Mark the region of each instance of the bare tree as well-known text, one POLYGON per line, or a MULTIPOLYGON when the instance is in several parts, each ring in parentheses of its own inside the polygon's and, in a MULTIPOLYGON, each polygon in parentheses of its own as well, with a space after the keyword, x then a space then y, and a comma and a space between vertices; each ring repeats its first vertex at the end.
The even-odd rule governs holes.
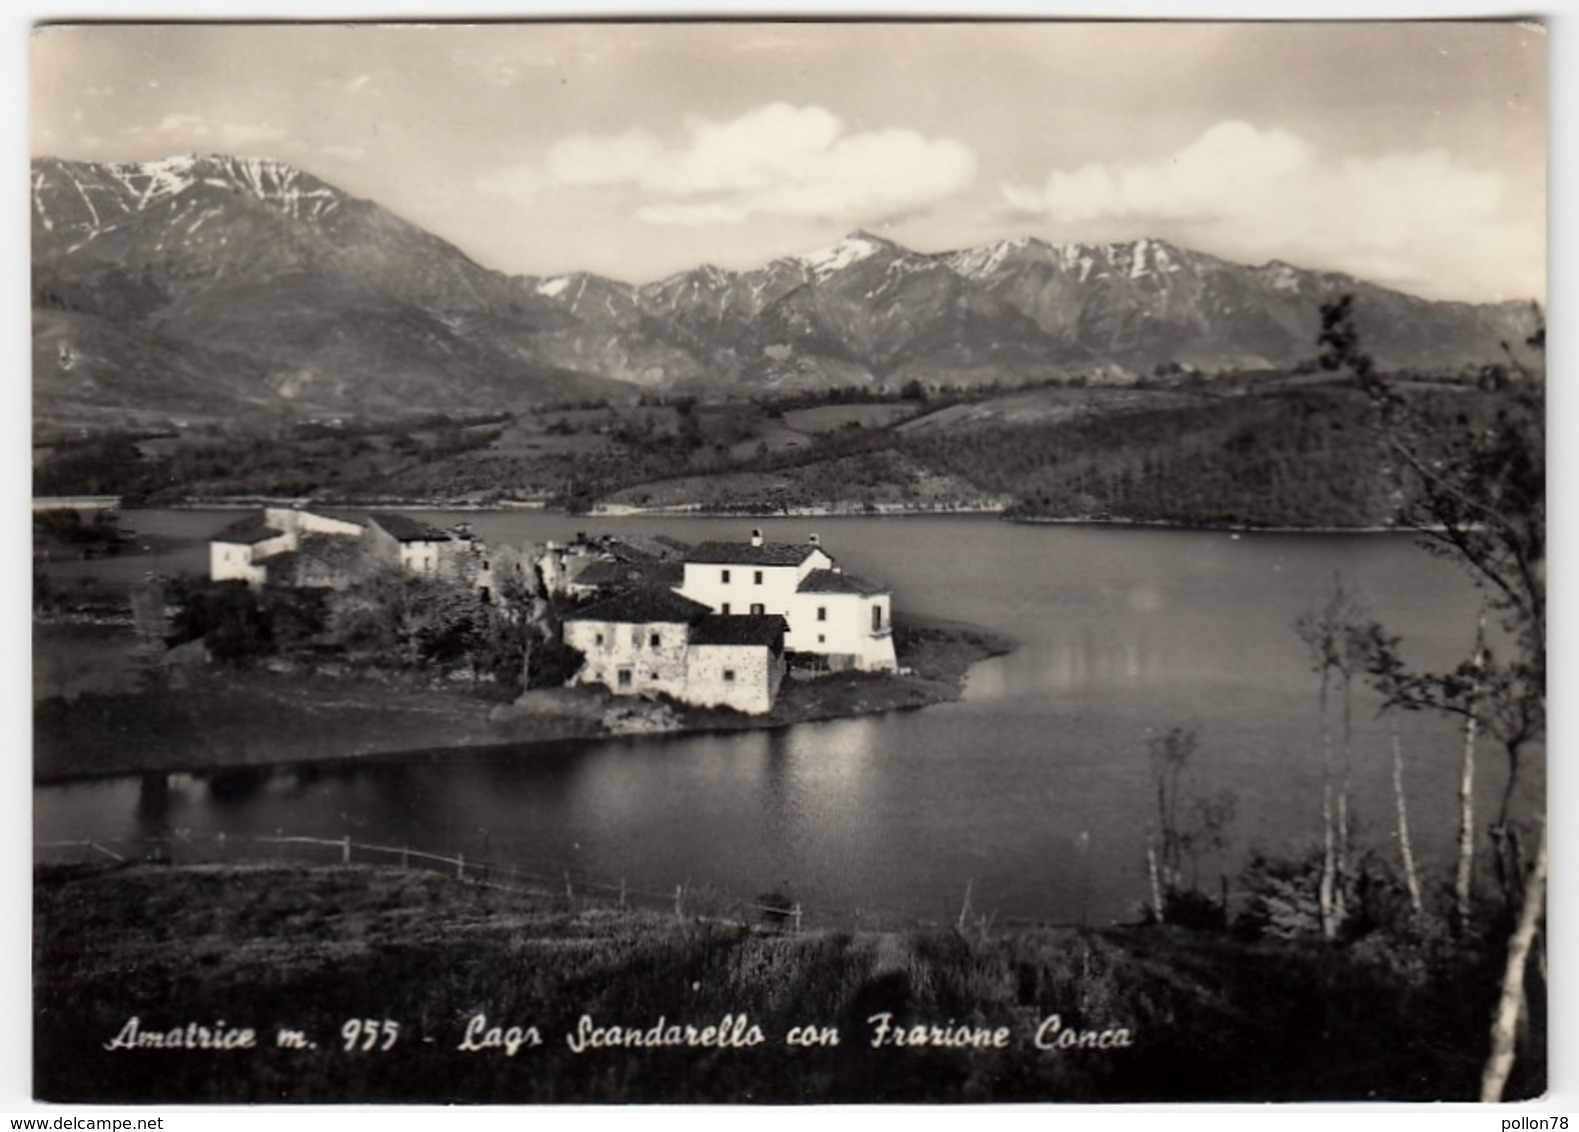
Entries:
MULTIPOLYGON (((1405 691, 1426 705, 1459 711, 1477 727, 1466 727, 1466 751, 1482 723, 1500 739, 1508 758, 1508 782, 1493 832, 1503 892, 1517 919, 1508 940, 1508 958, 1492 1028, 1492 1050, 1482 1083, 1481 1099, 1499 1100, 1512 1065, 1530 952, 1536 951, 1545 890, 1546 835, 1543 821, 1535 862, 1526 870, 1511 813, 1525 748, 1545 735, 1545 368, 1527 363, 1505 342, 1506 363, 1482 367, 1478 379, 1490 409, 1461 415, 1446 432, 1389 382, 1361 349, 1350 295, 1323 306, 1320 343, 1324 368, 1348 370, 1373 404, 1378 428, 1399 473, 1404 505, 1401 518, 1420 532, 1427 545, 1464 567, 1512 645, 1508 657, 1498 657, 1480 634, 1474 656, 1452 674, 1420 674, 1405 680, 1405 691)), ((1523 345, 1539 354, 1545 350, 1544 321, 1536 308, 1534 329, 1523 345)))
POLYGON ((1364 628, 1366 617, 1364 605, 1354 593, 1344 587, 1341 576, 1334 575, 1332 590, 1321 608, 1303 615, 1296 620, 1295 631, 1306 646, 1312 670, 1317 674, 1323 760, 1322 811, 1323 860, 1318 890, 1323 939, 1335 940, 1347 915, 1346 902, 1349 854, 1349 803, 1352 780, 1352 701, 1354 676, 1362 670, 1365 660, 1364 628), (1330 702, 1334 682, 1341 692, 1343 761, 1342 775, 1335 792, 1332 726, 1330 702))

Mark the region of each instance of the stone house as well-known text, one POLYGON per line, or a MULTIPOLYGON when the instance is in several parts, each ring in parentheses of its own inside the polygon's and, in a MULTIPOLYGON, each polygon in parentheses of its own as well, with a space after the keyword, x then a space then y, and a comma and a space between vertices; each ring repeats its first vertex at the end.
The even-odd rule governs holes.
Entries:
POLYGON ((784 622, 779 616, 721 617, 704 605, 662 587, 629 590, 569 614, 564 621, 564 642, 582 652, 585 659, 572 684, 602 684, 617 695, 662 694, 696 706, 722 706, 758 715, 771 709, 784 675, 784 622))

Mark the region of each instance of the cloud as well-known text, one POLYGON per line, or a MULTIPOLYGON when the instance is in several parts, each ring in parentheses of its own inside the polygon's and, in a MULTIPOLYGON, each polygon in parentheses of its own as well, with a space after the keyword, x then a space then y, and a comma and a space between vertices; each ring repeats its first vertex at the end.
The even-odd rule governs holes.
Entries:
POLYGON ((1005 185, 1003 194, 1014 209, 1029 213, 1047 213, 1061 221, 1074 223, 1105 217, 1148 217, 1162 219, 1195 219, 1216 217, 1239 205, 1243 193, 1260 194, 1270 187, 1289 183, 1309 171, 1314 159, 1312 149, 1298 137, 1278 129, 1263 131, 1240 120, 1215 124, 1184 149, 1162 161, 1124 165, 1089 164, 1069 173, 1055 169, 1041 189, 1005 185))
POLYGON ((524 205, 533 203, 544 184, 544 176, 533 163, 527 162, 502 170, 481 178, 475 182, 475 186, 480 192, 508 197, 516 203, 524 205))
POLYGON ((1497 171, 1472 167, 1442 148, 1368 156, 1328 157, 1298 136, 1280 129, 1263 129, 1239 120, 1216 123, 1177 153, 1153 161, 1090 164, 1071 170, 1054 170, 1042 186, 1002 185, 1003 200, 1012 214, 1047 218, 1063 226, 1123 223, 1137 234, 1166 234, 1207 249, 1254 259, 1278 258, 1341 270, 1402 288, 1429 289, 1448 275, 1493 293, 1524 294, 1542 266, 1539 216, 1516 220, 1507 209, 1505 178, 1497 171), (1510 240, 1524 260, 1513 264, 1505 253, 1510 240))
POLYGON ((342 88, 344 93, 351 94, 359 91, 366 87, 372 78, 371 74, 365 73, 356 76, 347 81, 342 88))
POLYGON ((129 132, 134 135, 157 135, 161 137, 178 138, 188 143, 212 144, 227 150, 260 142, 280 140, 285 136, 284 131, 276 127, 261 124, 239 123, 216 123, 191 113, 170 113, 152 127, 133 127, 129 132))
POLYGON ((928 137, 904 128, 850 134, 842 120, 825 108, 778 103, 760 106, 724 123, 694 116, 685 121, 685 143, 670 146, 648 131, 636 127, 616 135, 572 135, 550 146, 540 167, 520 166, 490 178, 494 189, 518 196, 524 184, 534 193, 547 184, 573 187, 628 186, 643 194, 636 215, 652 225, 735 225, 759 215, 817 218, 870 219, 916 210, 946 198, 970 184, 976 172, 976 155, 959 141, 928 137))

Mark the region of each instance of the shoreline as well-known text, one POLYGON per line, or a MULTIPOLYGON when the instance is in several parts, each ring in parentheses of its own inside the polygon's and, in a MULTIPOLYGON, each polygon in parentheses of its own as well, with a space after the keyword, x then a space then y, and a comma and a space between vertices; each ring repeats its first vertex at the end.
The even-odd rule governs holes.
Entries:
POLYGON ((59 786, 133 775, 341 767, 364 761, 521 749, 524 755, 561 744, 691 736, 712 732, 765 730, 915 709, 961 698, 967 672, 975 663, 1011 652, 1018 643, 992 629, 908 615, 895 630, 906 635, 905 674, 833 673, 806 680, 787 679, 772 712, 756 717, 720 709, 684 708, 674 711, 675 726, 641 727, 642 716, 662 713, 650 700, 585 690, 574 694, 583 709, 574 714, 551 714, 515 708, 517 702, 480 695, 481 687, 438 687, 405 674, 361 672, 331 679, 314 672, 212 669, 189 676, 187 686, 124 692, 83 691, 73 697, 58 696, 34 702, 34 787, 59 786), (606 718, 636 715, 637 727, 612 729, 606 718))
POLYGON ((1122 518, 1019 516, 1005 513, 1002 517, 1004 522, 1030 526, 1053 525, 1132 528, 1172 530, 1206 533, 1261 534, 1414 534, 1423 533, 1418 528, 1410 527, 1371 525, 1342 527, 1334 526, 1269 526, 1238 524, 1187 524, 1166 520, 1149 520, 1122 518))
POLYGON ((1325 526, 1190 523, 1163 519, 1154 520, 1116 517, 1016 515, 1003 505, 920 507, 889 505, 812 506, 770 511, 737 511, 708 509, 697 503, 645 507, 621 504, 596 506, 588 512, 573 512, 547 506, 544 501, 499 501, 487 504, 438 500, 418 500, 365 502, 264 497, 198 499, 125 507, 122 511, 224 511, 249 510, 266 506, 313 506, 374 511, 449 511, 467 513, 509 513, 528 512, 572 518, 609 519, 668 517, 707 519, 756 520, 810 518, 997 517, 1003 522, 1028 526, 1079 526, 1171 530, 1208 533, 1317 534, 1429 534, 1416 527, 1379 525, 1325 526))

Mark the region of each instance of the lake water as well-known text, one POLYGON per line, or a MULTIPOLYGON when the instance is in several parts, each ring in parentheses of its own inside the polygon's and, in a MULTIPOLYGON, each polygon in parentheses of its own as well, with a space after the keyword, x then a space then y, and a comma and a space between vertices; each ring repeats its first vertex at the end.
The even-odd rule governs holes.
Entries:
MULTIPOLYGON (((963 701, 916 711, 754 733, 641 739, 383 760, 315 776, 283 771, 241 796, 194 777, 175 776, 168 799, 149 807, 134 779, 38 788, 34 797, 39 839, 136 837, 167 828, 199 835, 299 834, 430 848, 667 891, 682 883, 745 897, 785 886, 814 914, 952 920, 968 882, 976 912, 1074 922, 1132 918, 1146 895, 1145 840, 1154 805, 1148 770, 1147 737, 1182 725, 1200 734, 1187 796, 1232 791, 1238 804, 1227 851, 1200 861, 1211 884, 1255 846, 1282 851, 1319 840, 1321 763, 1316 681, 1292 623, 1323 600, 1337 572, 1403 640, 1415 666, 1448 666, 1469 653, 1478 598, 1456 566, 1426 554, 1408 536, 1229 533, 1005 523, 989 517, 828 518, 781 520, 571 517, 534 513, 410 513, 436 522, 470 521, 485 539, 520 543, 588 531, 667 533, 688 540, 743 537, 757 525, 772 539, 800 541, 814 530, 847 569, 891 582, 897 609, 976 623, 1017 637, 1018 650, 972 669, 963 701)), ((1401 721, 1417 854, 1444 879, 1455 832, 1458 739, 1450 723, 1419 713, 1401 721)), ((1358 841, 1395 859, 1388 731, 1368 693, 1356 695, 1353 797, 1358 841)), ((117 571, 205 569, 204 539, 233 513, 127 512, 127 524, 170 545, 159 557, 117 562, 117 571)), ((1483 744, 1478 797, 1489 813, 1506 774, 1495 750, 1483 744)))

